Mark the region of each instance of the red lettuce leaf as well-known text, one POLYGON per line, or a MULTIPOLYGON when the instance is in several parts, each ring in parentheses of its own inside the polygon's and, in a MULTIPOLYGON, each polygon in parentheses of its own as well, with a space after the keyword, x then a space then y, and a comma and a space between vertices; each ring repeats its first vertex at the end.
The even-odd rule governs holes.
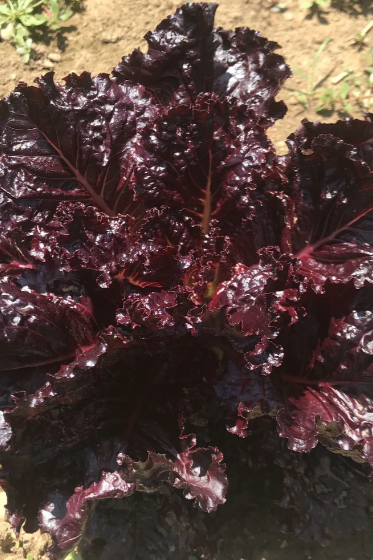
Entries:
POLYGON ((246 346, 243 350, 245 361, 236 359, 227 363, 225 375, 216 383, 215 388, 220 399, 227 404, 230 414, 238 410, 238 418, 234 426, 228 430, 242 437, 247 435, 248 422, 246 413, 252 411, 259 405, 262 413, 266 414, 283 404, 280 387, 276 381, 276 368, 280 367, 285 352, 281 346, 272 341, 278 337, 280 329, 297 321, 298 317, 297 303, 303 290, 302 279, 297 270, 296 260, 284 255, 279 255, 277 251, 272 249, 261 253, 261 264, 247 268, 242 265, 237 265, 232 279, 221 284, 210 301, 209 307, 211 311, 224 308, 229 325, 238 326, 246 338, 246 346), (274 369, 273 377, 268 377, 274 369))
POLYGON ((97 329, 89 300, 84 300, 80 303, 75 302, 71 299, 67 299, 48 294, 38 294, 27 290, 23 290, 11 283, 1 282, 0 287, 0 349, 2 357, 0 371, 16 370, 51 364, 60 364, 67 360, 74 358, 76 351, 80 351, 94 343, 97 337, 97 329))
POLYGON ((66 504, 67 512, 65 516, 61 519, 56 518, 53 513, 54 508, 53 503, 46 504, 40 512, 40 527, 42 532, 47 532, 52 535, 60 552, 66 554, 75 548, 81 537, 82 531, 87 519, 88 511, 93 505, 91 500, 97 500, 105 498, 115 497, 119 498, 133 493, 135 484, 126 482, 117 472, 111 473, 104 472, 102 478, 99 483, 94 483, 86 489, 81 488, 76 488, 74 494, 69 499, 66 504))
MULTIPOLYGON (((372 288, 365 288, 352 296, 349 302, 345 294, 344 307, 354 309, 345 316, 340 302, 335 301, 335 305, 339 307, 339 313, 332 310, 332 317, 328 316, 327 307, 320 302, 318 307, 310 306, 304 322, 293 326, 294 332, 289 338, 292 350, 288 352, 283 364, 282 378, 284 383, 285 405, 278 415, 280 435, 289 438, 289 448, 300 451, 308 451, 314 447, 320 438, 334 450, 350 455, 359 460, 366 459, 373 465, 372 446, 373 425, 372 420, 373 402, 372 379, 373 365, 371 341, 372 333, 372 288), (304 330, 306 344, 297 336, 304 330), (293 345, 299 343, 299 349, 293 345), (298 354, 302 347, 302 355, 298 354)), ((330 297, 330 291, 325 295, 330 297)))
POLYGON ((288 218, 290 233, 289 248, 302 261, 302 269, 314 282, 316 288, 321 290, 326 278, 335 283, 345 283, 354 278, 356 288, 370 282, 372 263, 370 252, 373 240, 371 233, 372 229, 373 203, 373 170, 369 144, 373 130, 371 122, 363 123, 351 119, 344 122, 340 121, 333 125, 304 122, 302 127, 294 134, 290 136, 288 142, 291 152, 289 167, 291 182, 288 192, 289 200, 288 218))
MULTIPOLYGON (((102 471, 112 472, 113 466, 113 452, 107 450, 107 437, 116 438, 127 457, 141 458, 148 455, 159 462, 172 476, 163 480, 185 490, 187 496, 193 496, 201 507, 208 510, 215 507, 225 499, 226 479, 220 464, 222 457, 216 448, 193 449, 193 441, 184 438, 180 447, 179 415, 183 410, 187 418, 196 416, 214 394, 210 379, 216 374, 217 358, 212 350, 207 355, 203 344, 197 352, 192 335, 178 341, 170 334, 167 344, 161 334, 152 341, 148 336, 146 345, 126 338, 113 328, 102 335, 97 345, 87 350, 70 363, 62 366, 57 374, 48 376, 44 385, 32 394, 14 397, 15 407, 4 415, 2 430, 2 460, 3 474, 9 482, 13 499, 7 504, 16 529, 20 519, 26 518, 26 531, 36 527, 38 511, 48 504, 45 515, 51 520, 50 531, 60 540, 70 531, 70 513, 65 520, 67 525, 53 520, 65 518, 64 507, 78 486, 87 488, 100 480, 102 471), (200 376, 200 366, 204 367, 204 378, 200 376), (169 348, 177 342, 172 352, 169 348)), ((85 507, 86 492, 77 506, 77 522, 86 523, 92 506, 85 507)), ((158 486, 155 479, 150 489, 156 490, 158 486)))
POLYGON ((123 466, 123 470, 114 472, 103 472, 99 482, 94 482, 87 488, 80 487, 75 489, 74 494, 66 501, 66 513, 62 518, 56 517, 55 510, 57 505, 52 502, 45 504, 39 513, 41 532, 47 532, 53 536, 55 543, 54 547, 50 550, 50 556, 56 558, 74 549, 80 541, 85 526, 99 500, 110 498, 120 498, 131 495, 136 491, 153 492, 167 481, 176 488, 183 488, 185 497, 195 500, 204 511, 214 511, 218 504, 224 503, 227 486, 226 477, 220 465, 222 454, 215 449, 192 449, 196 443, 194 436, 183 436, 185 448, 174 461, 168 459, 163 455, 150 453, 147 461, 143 463, 135 462, 121 452, 116 461, 123 466))
POLYGON ((229 323, 234 326, 239 325, 243 334, 247 336, 260 335, 269 339, 277 337, 278 332, 277 323, 279 323, 281 315, 288 316, 288 323, 296 321, 297 317, 296 312, 292 305, 299 297, 299 289, 303 289, 301 283, 303 278, 298 274, 296 261, 288 256, 278 254, 276 250, 270 249, 261 253, 262 258, 260 263, 249 268, 242 265, 237 265, 231 280, 221 284, 213 295, 209 305, 211 311, 225 307, 229 323), (286 304, 287 300, 291 302, 287 308, 286 304))
POLYGON ((154 32, 150 32, 144 37, 148 43, 148 52, 144 54, 137 48, 130 56, 124 57, 114 71, 114 75, 126 80, 142 84, 153 93, 161 104, 183 104, 195 100, 199 93, 214 92, 222 99, 231 95, 255 110, 257 114, 269 123, 275 118, 280 118, 287 112, 283 102, 277 103, 273 99, 279 91, 281 84, 292 74, 281 56, 272 52, 279 46, 261 37, 259 33, 245 28, 237 28, 235 32, 225 32, 221 28, 213 29, 213 22, 217 4, 209 3, 191 3, 183 6, 173 15, 162 21, 154 32))
POLYGON ((154 483, 153 478, 167 481, 176 488, 183 489, 184 495, 187 499, 195 500, 201 509, 208 512, 214 511, 218 505, 224 503, 228 484, 222 463, 223 456, 216 448, 194 449, 196 445, 196 438, 193 434, 189 436, 181 436, 182 450, 174 461, 170 460, 164 455, 150 453, 146 463, 135 463, 126 456, 120 456, 119 463, 124 465, 129 479, 136 481, 136 489, 147 491, 154 483))
POLYGON ((7 196, 4 192, 0 191, 0 278, 12 270, 15 275, 24 268, 32 266, 32 259, 30 258, 28 245, 26 241, 28 232, 32 227, 32 221, 35 211, 31 208, 18 206, 11 198, 7 196))
POLYGON ((22 85, 2 103, 0 113, 1 142, 0 147, 0 182, 2 190, 18 200, 38 201, 42 200, 65 201, 73 200, 92 201, 110 216, 122 210, 132 201, 130 180, 136 139, 147 120, 156 114, 157 110, 150 96, 142 86, 119 84, 104 75, 94 78, 85 72, 79 77, 73 74, 67 77, 65 87, 53 83, 53 74, 49 73, 38 80, 39 88, 22 85))
POLYGON ((138 156, 134 176, 138 198, 153 206, 165 205, 183 210, 201 225, 203 233, 208 233, 211 219, 218 219, 220 227, 233 225, 237 229, 243 216, 248 217, 250 213, 250 189, 254 190, 257 178, 263 179, 267 174, 275 174, 273 147, 266 138, 262 127, 257 125, 257 117, 255 113, 249 112, 245 106, 240 106, 227 99, 220 101, 216 95, 208 93, 198 95, 194 103, 186 106, 180 105, 169 108, 164 114, 151 124, 145 134, 142 146, 138 148, 138 156))

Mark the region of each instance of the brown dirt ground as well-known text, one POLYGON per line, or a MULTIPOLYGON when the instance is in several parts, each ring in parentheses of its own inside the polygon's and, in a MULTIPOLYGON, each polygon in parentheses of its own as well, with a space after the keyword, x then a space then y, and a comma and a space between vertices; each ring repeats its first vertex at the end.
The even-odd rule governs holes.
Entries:
MULTIPOLYGON (((56 78, 60 80, 71 71, 78 73, 87 70, 93 73, 110 72, 123 56, 138 46, 145 48, 146 44, 142 38, 145 32, 154 28, 159 21, 177 8, 180 2, 176 0, 85 0, 84 12, 75 14, 66 24, 59 36, 36 45, 36 50, 39 58, 26 66, 10 44, 6 42, 0 43, 0 97, 7 96, 20 80, 31 84, 35 78, 51 68, 45 66, 48 54, 57 53, 61 54, 61 61, 55 65, 56 78)), ((279 43, 282 47, 281 52, 290 66, 307 72, 314 53, 325 38, 332 38, 318 65, 317 77, 321 78, 328 74, 332 77, 340 74, 347 66, 355 72, 362 74, 367 64, 364 58, 373 42, 373 28, 367 38, 368 46, 359 51, 348 43, 349 38, 362 30, 373 17, 373 6, 368 5, 359 13, 347 13, 339 9, 329 9, 321 19, 316 17, 307 20, 307 13, 300 5, 300 0, 287 0, 287 11, 280 13, 271 12, 272 0, 221 0, 215 24, 228 28, 245 25, 258 30, 266 37, 279 43)), ((337 558, 341 560, 373 560, 373 534, 362 534, 353 541, 340 541, 326 549, 322 549, 314 544, 306 545, 292 536, 282 536, 274 520, 272 531, 264 531, 262 527, 269 524, 258 519, 257 527, 248 532, 246 560, 325 560, 337 558)), ((46 559, 47 536, 38 534, 30 535, 21 535, 19 542, 15 542, 9 526, 0 516, 0 559, 16 560, 23 558, 30 560, 46 559)), ((273 127, 270 135, 280 153, 286 153, 285 138, 298 127, 302 118, 325 120, 311 111, 304 111, 289 91, 283 90, 279 98, 284 99, 289 108, 287 116, 273 127)), ((302 80, 296 74, 287 87, 302 88, 302 80)), ((0 495, 0 513, 5 502, 4 495, 0 495)), ((328 116, 328 120, 336 120, 336 114, 328 116)), ((353 116, 363 116, 357 109, 353 116)), ((244 535, 248 528, 243 528, 244 535)))
MULTIPOLYGON (((61 53, 61 61, 55 65, 56 78, 60 80, 71 71, 79 73, 85 69, 95 74, 102 72, 110 72, 123 56, 138 46, 145 48, 146 44, 142 38, 146 31, 154 28, 158 22, 177 8, 182 0, 85 0, 85 10, 69 20, 58 38, 49 41, 48 45, 40 43, 36 47, 40 58, 26 66, 10 44, 4 42, 0 43, 0 97, 7 95, 21 80, 31 84, 35 78, 51 68, 43 68, 47 53, 61 53)), ((349 44, 349 38, 362 30, 373 17, 373 6, 371 1, 361 12, 353 14, 330 8, 320 20, 317 16, 307 19, 307 11, 300 7, 301 0, 286 0, 288 8, 284 13, 275 13, 270 10, 273 0, 221 0, 215 24, 228 28, 245 25, 258 30, 266 37, 279 43, 282 47, 281 52, 290 66, 307 72, 312 58, 321 42, 328 37, 332 38, 318 64, 317 77, 321 78, 330 73, 331 78, 340 74, 346 67, 361 74, 367 65, 365 58, 369 47, 359 50, 349 44)), ((304 111, 289 91, 283 90, 279 97, 285 100, 289 108, 288 114, 272 128, 270 135, 280 152, 285 152, 284 140, 299 124, 302 118, 313 120, 322 118, 311 111, 304 111)), ((296 76, 287 82, 287 87, 303 88, 302 77, 296 76)), ((373 45, 373 28, 367 36, 368 46, 373 45)), ((329 120, 335 120, 337 115, 330 115, 329 120)), ((357 110, 354 116, 361 116, 361 112, 357 110)), ((343 4, 347 0, 335 0, 343 4)))

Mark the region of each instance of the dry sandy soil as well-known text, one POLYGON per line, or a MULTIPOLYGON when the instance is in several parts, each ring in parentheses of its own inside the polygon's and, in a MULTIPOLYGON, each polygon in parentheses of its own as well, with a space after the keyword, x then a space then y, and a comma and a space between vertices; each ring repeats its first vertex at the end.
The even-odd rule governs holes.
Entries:
MULTIPOLYGON (((36 77, 50 69, 51 63, 47 54, 60 54, 60 62, 53 64, 57 79, 61 80, 71 71, 78 73, 87 70, 93 73, 110 72, 123 56, 139 45, 145 49, 144 32, 154 28, 159 21, 177 8, 180 2, 176 0, 85 0, 83 11, 74 15, 66 24, 59 36, 37 45, 36 50, 39 58, 26 66, 8 42, 0 42, 0 97, 7 95, 21 80, 30 84, 36 77)), ((217 14, 216 24, 227 29, 245 25, 258 30, 266 37, 279 43, 282 47, 281 52, 290 66, 307 72, 313 56, 324 39, 332 38, 319 62, 317 74, 319 78, 330 75, 326 82, 343 71, 346 66, 355 72, 362 74, 367 64, 365 57, 373 41, 373 28, 368 36, 368 46, 360 51, 349 43, 349 38, 362 30, 373 18, 373 8, 369 2, 352 13, 344 10, 348 2, 341 0, 339 5, 329 9, 322 17, 307 18, 307 11, 300 7, 300 0, 287 0, 287 10, 283 13, 274 13, 271 0, 220 0, 220 7, 217 14)), ((370 533, 362 534, 352 541, 341 540, 323 550, 315 544, 306 545, 292 536, 282 535, 275 519, 270 524, 259 515, 254 527, 243 527, 242 534, 246 542, 245 560, 326 560, 330 559, 351 560, 373 560, 373 537, 370 533)), ((33 559, 46 558, 47 538, 37 533, 33 535, 22 535, 19 541, 15 543, 8 524, 0 519, 0 559, 33 559)), ((298 127, 302 118, 313 120, 322 118, 311 111, 304 111, 288 90, 284 89, 278 98, 285 100, 289 108, 287 116, 275 125, 270 135, 280 153, 286 153, 285 138, 298 127)), ((296 75, 286 86, 296 88, 302 87, 302 79, 296 75)), ((238 555, 233 551, 229 558, 240 560, 242 552, 238 555)), ((329 121, 338 118, 335 114, 328 116, 329 121)), ((357 109, 353 116, 362 116, 357 109)))

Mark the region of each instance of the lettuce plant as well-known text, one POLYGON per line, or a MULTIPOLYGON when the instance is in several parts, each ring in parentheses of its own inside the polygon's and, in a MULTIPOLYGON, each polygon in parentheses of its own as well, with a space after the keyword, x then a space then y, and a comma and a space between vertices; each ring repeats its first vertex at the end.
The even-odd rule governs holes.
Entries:
MULTIPOLYGON (((373 124, 369 114, 365 121, 350 119, 331 124, 305 122, 288 140, 289 154, 279 158, 265 132, 286 111, 285 104, 274 100, 290 70, 272 43, 245 27, 230 31, 212 27, 216 4, 186 4, 145 37, 150 48, 145 54, 138 50, 123 58, 111 75, 70 74, 63 85, 56 84, 49 72, 32 87, 22 83, 0 105, 0 211, 1 484, 7 493, 9 517, 16 531, 24 521, 26 532, 40 528, 53 536, 50 558, 63 558, 80 542, 101 499, 114 498, 118 505, 136 493, 159 494, 173 522, 186 527, 187 512, 179 493, 207 513, 225 502, 228 484, 220 441, 226 447, 249 434, 251 415, 275 417, 279 436, 287 439, 290 450, 309 452, 321 440, 330 450, 373 464, 373 233, 373 124)), ((100 523, 110 528, 110 510, 100 509, 100 523)))

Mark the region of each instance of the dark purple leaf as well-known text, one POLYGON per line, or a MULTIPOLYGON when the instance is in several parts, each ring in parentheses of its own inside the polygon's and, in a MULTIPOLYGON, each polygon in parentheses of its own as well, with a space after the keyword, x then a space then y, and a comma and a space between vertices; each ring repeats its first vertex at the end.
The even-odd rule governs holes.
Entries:
POLYGON ((245 28, 237 28, 235 32, 224 31, 220 28, 213 29, 214 15, 218 4, 208 3, 191 3, 183 6, 173 15, 162 21, 154 32, 149 32, 145 37, 148 43, 148 52, 144 54, 137 48, 130 56, 124 57, 114 71, 114 75, 126 80, 142 84, 153 93, 161 104, 184 104, 195 100, 199 93, 214 92, 221 98, 231 95, 255 110, 260 117, 269 117, 269 122, 275 118, 280 118, 285 114, 286 108, 282 102, 276 103, 274 99, 282 83, 292 74, 281 56, 272 52, 279 46, 261 37, 259 33, 245 28))
POLYGON ((211 533, 206 524, 206 515, 202 516, 196 508, 191 509, 180 493, 170 487, 163 486, 162 492, 149 493, 139 492, 123 499, 106 499, 99 502, 85 528, 83 536, 79 546, 79 550, 84 559, 95 553, 97 560, 155 560, 172 557, 183 558, 194 554, 199 555, 203 553, 208 560, 216 557, 218 536, 211 533), (127 535, 124 548, 123 544, 123 534, 127 535))
POLYGON ((145 322, 149 319, 154 320, 159 328, 165 327, 167 325, 173 325, 174 321, 168 309, 173 308, 177 305, 177 298, 176 293, 163 292, 154 292, 142 297, 136 294, 132 294, 125 300, 125 307, 117 311, 117 320, 118 324, 130 324, 134 327, 145 322), (136 316, 140 317, 136 323, 136 316))
POLYGON ((54 539, 57 544, 59 551, 67 553, 74 549, 81 537, 82 532, 88 516, 88 511, 91 506, 92 509, 92 500, 96 500, 115 497, 119 498, 133 493, 135 487, 135 483, 128 483, 122 478, 118 472, 110 473, 104 472, 102 478, 99 483, 94 483, 86 489, 82 487, 76 488, 74 494, 69 499, 66 504, 67 512, 65 516, 61 519, 56 518, 54 514, 54 507, 52 503, 46 504, 40 512, 40 527, 42 532, 48 532, 54 539))
POLYGON ((247 268, 242 265, 237 265, 232 279, 219 285, 208 307, 213 311, 224 307, 229 324, 233 326, 239 326, 240 331, 248 338, 243 359, 230 360, 226 366, 226 373, 215 386, 218 397, 227 405, 229 413, 238 412, 238 419, 233 421, 234 425, 228 430, 244 438, 247 434, 247 413, 254 410, 259 405, 261 412, 266 414, 283 404, 280 389, 276 384, 276 376, 268 377, 272 371, 281 365, 284 354, 283 348, 272 341, 279 335, 279 328, 297 321, 298 312, 295 306, 300 296, 299 289, 303 289, 300 283, 302 279, 297 272, 296 263, 286 256, 280 256, 275 249, 262 253, 260 265, 247 268))
POLYGON ((37 294, 28 290, 20 289, 12 283, 2 282, 0 286, 0 343, 2 359, 0 367, 1 371, 17 370, 51 364, 60 364, 67 360, 73 359, 77 351, 81 351, 95 342, 97 335, 97 330, 89 300, 85 300, 79 303, 49 294, 37 294))
POLYGON ((256 411, 254 415, 269 414, 283 406, 283 400, 280 389, 282 385, 276 386, 276 379, 267 374, 263 373, 281 365, 283 354, 282 348, 273 344, 267 343, 266 351, 261 356, 262 360, 256 364, 255 369, 250 369, 250 361, 257 357, 255 350, 244 355, 246 360, 232 360, 228 363, 226 373, 215 385, 215 390, 218 398, 227 408, 226 414, 228 421, 231 417, 228 427, 228 431, 241 437, 246 437, 249 433, 248 426, 251 411, 256 411))
POLYGON ((209 305, 211 311, 225 307, 229 323, 234 326, 238 325, 245 336, 259 336, 269 339, 275 338, 278 333, 278 326, 281 316, 287 316, 288 323, 296 321, 297 317, 296 310, 291 306, 299 297, 298 289, 303 289, 301 285, 302 277, 298 274, 296 262, 286 255, 280 255, 276 249, 270 249, 266 252, 262 251, 260 264, 248 268, 242 265, 237 265, 231 280, 222 283, 215 292, 209 305), (289 307, 286 302, 290 301, 289 307))
POLYGON ((373 173, 370 142, 373 131, 371 124, 350 119, 331 125, 304 122, 302 127, 294 134, 290 136, 288 142, 291 152, 290 166, 291 186, 288 191, 289 200, 288 220, 291 239, 289 248, 302 261, 302 269, 314 282, 316 289, 321 289, 326 278, 335 283, 344 283, 353 279, 357 288, 371 281, 372 259, 370 255, 372 243, 373 173))
POLYGON ((38 80, 39 88, 22 85, 2 103, 0 114, 1 141, 0 146, 0 183, 2 190, 18 200, 37 201, 43 200, 62 201, 76 200, 93 202, 110 216, 122 210, 133 201, 131 180, 136 140, 146 122, 156 114, 157 110, 150 96, 142 86, 119 84, 104 74, 94 79, 86 72, 79 77, 74 74, 67 77, 65 87, 53 83, 53 74, 49 73, 38 80))
POLYGON ((214 93, 199 94, 194 105, 171 107, 151 125, 144 138, 143 146, 139 147, 137 164, 133 174, 139 199, 145 199, 147 204, 156 206, 165 205, 183 210, 201 225, 203 233, 208 233, 211 219, 221 220, 220 228, 226 221, 228 228, 232 220, 239 221, 236 228, 244 216, 250 215, 250 189, 255 190, 255 178, 274 172, 273 167, 273 149, 270 143, 265 137, 263 128, 257 125, 255 114, 227 99, 220 101, 214 93))
MULTIPOLYGON (((372 289, 368 288, 359 292, 350 303, 353 310, 349 315, 328 318, 322 306, 312 319, 313 324, 329 321, 327 333, 321 340, 317 338, 317 331, 309 329, 307 344, 303 344, 303 356, 299 356, 300 348, 293 346, 284 362, 282 375, 284 383, 285 407, 279 412, 278 419, 281 436, 289 438, 289 448, 300 451, 308 451, 314 447, 321 436, 323 442, 329 442, 330 447, 358 459, 364 459, 373 464, 372 446, 373 428, 373 396, 372 385, 373 375, 372 328, 372 289)), ((289 344, 301 343, 296 327, 293 336, 289 340, 289 344)), ((305 324, 299 328, 308 328, 305 324)))
POLYGON ((39 515, 41 531, 52 535, 56 545, 50 552, 60 557, 61 553, 69 553, 80 541, 85 525, 92 514, 98 500, 110 498, 121 498, 132 494, 136 491, 151 492, 156 490, 162 484, 167 482, 179 489, 183 489, 185 497, 189 499, 195 499, 197 504, 205 511, 214 511, 218 505, 224 503, 227 486, 227 480, 220 464, 222 460, 222 454, 217 450, 212 448, 204 449, 193 449, 196 443, 195 436, 183 436, 184 449, 173 462, 164 455, 150 453, 146 462, 138 464, 122 453, 118 454, 117 460, 118 464, 123 466, 123 470, 114 472, 103 472, 99 482, 94 482, 87 488, 80 487, 75 489, 74 494, 66 501, 66 514, 61 518, 56 515, 56 504, 52 502, 45 504, 39 515))
POLYGON ((32 267, 31 260, 26 242, 25 243, 27 230, 31 229, 32 225, 33 209, 25 207, 21 207, 16 204, 4 193, 0 191, 0 276, 2 277, 11 271, 16 275, 18 271, 28 267, 32 267))
POLYGON ((218 505, 225 503, 225 495, 228 487, 227 478, 224 472, 224 465, 220 465, 224 457, 217 448, 195 448, 197 438, 193 435, 182 436, 181 441, 183 449, 173 461, 169 459, 164 455, 150 453, 146 463, 136 463, 124 455, 118 459, 128 473, 128 479, 136 481, 136 489, 145 491, 154 484, 153 478, 167 481, 175 487, 183 490, 185 498, 195 500, 201 509, 208 512, 214 511, 218 505))

